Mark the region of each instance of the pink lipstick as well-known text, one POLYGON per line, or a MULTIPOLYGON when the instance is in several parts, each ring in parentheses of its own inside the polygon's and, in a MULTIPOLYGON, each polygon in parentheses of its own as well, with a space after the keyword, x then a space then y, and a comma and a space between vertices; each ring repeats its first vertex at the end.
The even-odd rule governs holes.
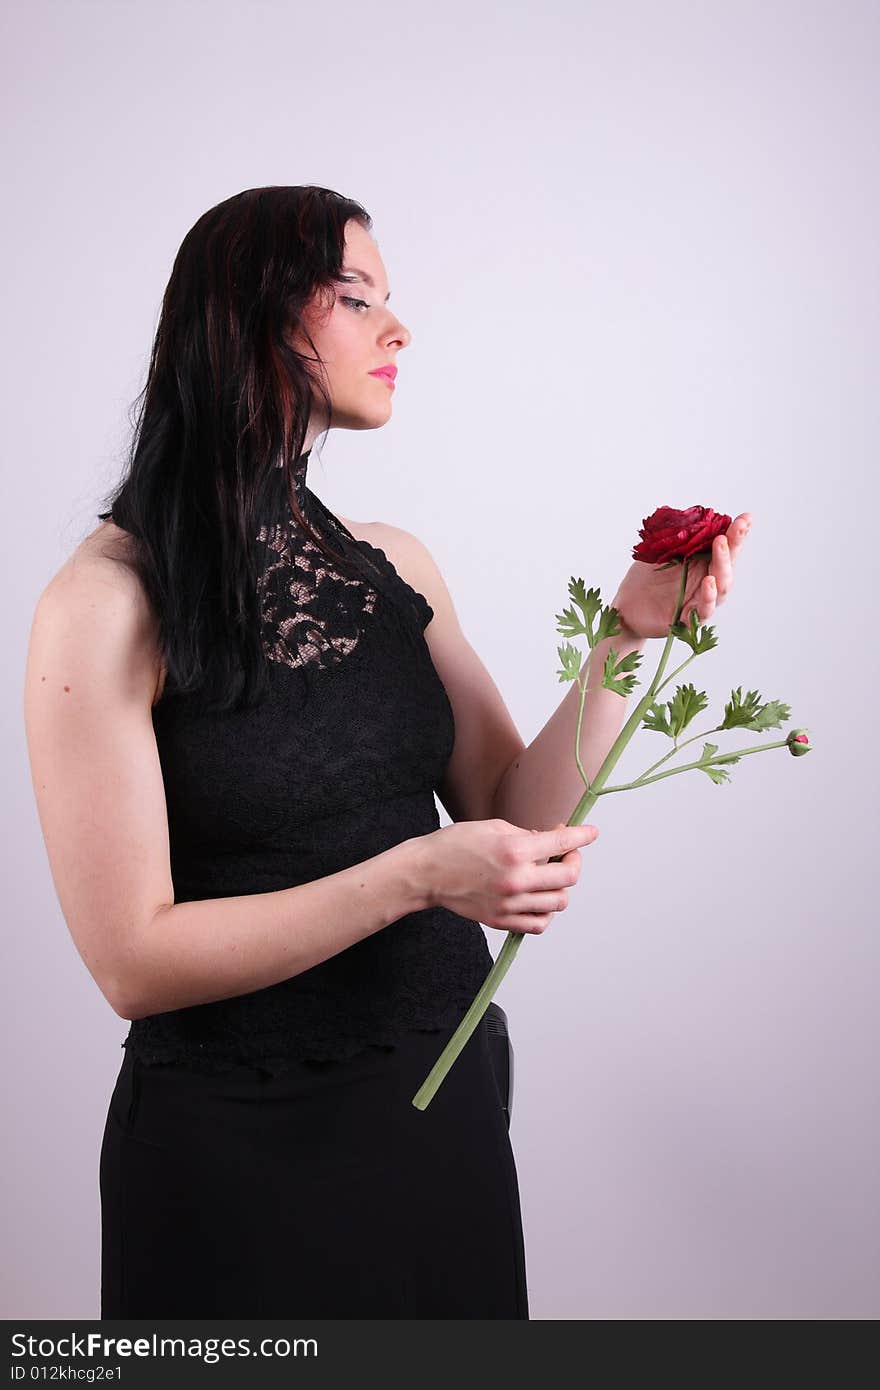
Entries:
POLYGON ((370 372, 369 374, 379 378, 386 382, 392 390, 395 389, 395 380, 397 373, 397 368, 393 365, 389 364, 380 368, 370 372))

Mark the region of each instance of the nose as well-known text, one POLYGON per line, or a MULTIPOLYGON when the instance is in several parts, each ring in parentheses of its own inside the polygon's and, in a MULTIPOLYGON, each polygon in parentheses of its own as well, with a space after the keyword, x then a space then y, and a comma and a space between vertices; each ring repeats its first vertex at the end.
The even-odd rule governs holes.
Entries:
POLYGON ((411 342, 411 335, 408 329, 395 317, 394 324, 390 330, 383 335, 383 341, 387 344, 397 344, 399 349, 406 346, 411 342))

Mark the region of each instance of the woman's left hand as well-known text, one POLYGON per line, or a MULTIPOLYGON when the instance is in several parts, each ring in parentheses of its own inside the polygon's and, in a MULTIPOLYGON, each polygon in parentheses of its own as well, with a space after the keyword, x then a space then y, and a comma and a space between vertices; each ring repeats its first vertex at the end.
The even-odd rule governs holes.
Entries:
MULTIPOLYGON (((681 579, 681 565, 676 564, 664 569, 635 560, 623 580, 612 603, 619 613, 622 629, 641 639, 666 637, 674 619, 681 579)), ((751 513, 742 513, 733 520, 726 533, 715 537, 711 551, 689 557, 687 585, 679 620, 688 626, 691 612, 695 611, 699 622, 707 621, 730 592, 733 581, 733 570, 752 521, 751 513)))

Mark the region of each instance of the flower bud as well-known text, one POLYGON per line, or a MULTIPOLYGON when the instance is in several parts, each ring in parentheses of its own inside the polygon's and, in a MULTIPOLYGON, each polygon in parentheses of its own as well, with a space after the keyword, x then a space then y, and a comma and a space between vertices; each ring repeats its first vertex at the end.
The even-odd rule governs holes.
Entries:
POLYGON ((791 754, 795 756, 801 756, 811 751, 811 746, 809 739, 808 731, 804 729, 795 729, 788 735, 787 742, 791 754))

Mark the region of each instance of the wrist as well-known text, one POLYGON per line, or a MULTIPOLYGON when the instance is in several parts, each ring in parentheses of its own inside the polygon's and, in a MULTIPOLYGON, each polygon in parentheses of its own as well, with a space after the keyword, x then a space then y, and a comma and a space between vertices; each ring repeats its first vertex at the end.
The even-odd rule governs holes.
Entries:
POLYGON ((605 639, 609 645, 614 645, 617 651, 624 647, 630 650, 643 647, 646 639, 639 634, 629 625, 620 609, 616 596, 610 606, 617 610, 619 630, 613 637, 605 639))
POLYGON ((408 913, 417 912, 436 905, 432 832, 424 835, 413 836, 394 847, 398 857, 401 891, 408 913))

